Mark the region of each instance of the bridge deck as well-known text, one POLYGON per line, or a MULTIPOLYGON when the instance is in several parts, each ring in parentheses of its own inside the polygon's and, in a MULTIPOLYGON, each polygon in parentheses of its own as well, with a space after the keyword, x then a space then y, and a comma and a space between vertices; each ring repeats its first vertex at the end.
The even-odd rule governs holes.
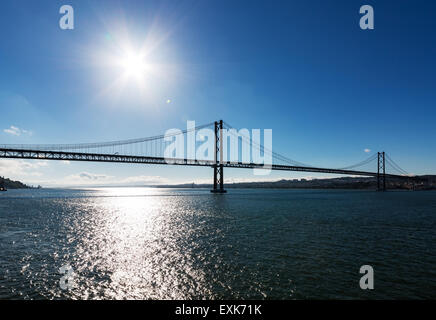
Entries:
MULTIPOLYGON (((128 163, 147 164, 170 165, 197 166, 204 166, 213 167, 216 162, 209 160, 173 159, 169 160, 165 158, 158 157, 138 156, 111 154, 83 153, 76 152, 54 151, 34 150, 12 149, 0 148, 0 158, 51 160, 87 161, 98 162, 128 163)), ((225 162, 222 167, 229 168, 260 169, 264 168, 274 170, 291 171, 306 172, 351 175, 377 177, 377 172, 372 172, 348 170, 325 168, 297 166, 283 165, 274 164, 270 166, 265 167, 261 164, 249 163, 239 163, 225 162)), ((411 178, 407 176, 386 174, 385 177, 398 178, 411 178)))

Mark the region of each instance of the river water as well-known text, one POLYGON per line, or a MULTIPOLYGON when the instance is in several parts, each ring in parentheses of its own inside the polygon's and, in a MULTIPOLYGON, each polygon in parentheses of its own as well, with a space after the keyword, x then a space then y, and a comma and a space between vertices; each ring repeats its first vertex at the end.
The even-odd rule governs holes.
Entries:
POLYGON ((0 299, 409 299, 436 298, 436 192, 391 192, 311 190, 231 189, 224 195, 212 194, 205 189, 107 188, 81 189, 10 190, 0 194, 0 299), (361 265, 371 265, 374 270, 374 290, 362 290, 359 285, 361 265), (70 267, 72 272, 68 277, 58 269, 70 267))

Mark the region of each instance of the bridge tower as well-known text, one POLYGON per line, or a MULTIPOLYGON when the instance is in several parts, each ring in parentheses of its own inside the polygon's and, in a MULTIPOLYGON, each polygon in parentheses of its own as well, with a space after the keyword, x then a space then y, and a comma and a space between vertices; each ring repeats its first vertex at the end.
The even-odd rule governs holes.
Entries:
POLYGON ((385 156, 385 152, 378 152, 378 159, 377 164, 378 162, 377 179, 377 191, 386 191, 386 169, 385 156))
POLYGON ((222 141, 223 135, 223 121, 222 120, 218 121, 215 121, 215 142, 214 163, 213 167, 214 171, 214 177, 212 193, 220 193, 218 194, 226 193, 226 190, 224 190, 223 162, 223 154, 222 150, 223 140, 222 141))

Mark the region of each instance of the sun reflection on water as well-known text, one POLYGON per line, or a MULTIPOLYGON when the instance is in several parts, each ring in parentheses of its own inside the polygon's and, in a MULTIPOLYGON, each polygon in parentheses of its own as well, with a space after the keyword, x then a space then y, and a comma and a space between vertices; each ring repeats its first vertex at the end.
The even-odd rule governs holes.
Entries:
POLYGON ((83 211, 72 225, 70 239, 77 242, 74 257, 75 270, 78 277, 76 280, 77 286, 72 293, 75 298, 103 298, 123 299, 127 298, 170 299, 180 299, 207 295, 209 290, 205 282, 203 270, 195 267, 195 258, 192 254, 188 239, 191 232, 182 221, 182 212, 177 211, 179 197, 162 197, 154 190, 140 188, 101 190, 102 197, 92 201, 86 206, 82 206, 83 211))

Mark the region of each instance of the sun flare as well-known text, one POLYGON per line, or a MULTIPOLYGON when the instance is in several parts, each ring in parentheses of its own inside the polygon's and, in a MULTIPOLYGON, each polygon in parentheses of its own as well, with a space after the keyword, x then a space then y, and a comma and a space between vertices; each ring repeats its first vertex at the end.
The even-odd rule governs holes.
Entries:
POLYGON ((160 47, 165 53, 166 51, 162 44, 163 35, 148 35, 141 40, 119 31, 120 34, 112 33, 110 37, 105 38, 105 45, 98 49, 92 52, 93 61, 98 68, 101 76, 101 80, 104 85, 98 95, 98 99, 105 99, 109 97, 112 103, 118 103, 122 100, 132 105, 146 104, 149 105, 165 102, 170 103, 167 99, 168 91, 172 88, 178 72, 177 64, 172 61, 167 62, 164 54, 159 51, 160 47))

